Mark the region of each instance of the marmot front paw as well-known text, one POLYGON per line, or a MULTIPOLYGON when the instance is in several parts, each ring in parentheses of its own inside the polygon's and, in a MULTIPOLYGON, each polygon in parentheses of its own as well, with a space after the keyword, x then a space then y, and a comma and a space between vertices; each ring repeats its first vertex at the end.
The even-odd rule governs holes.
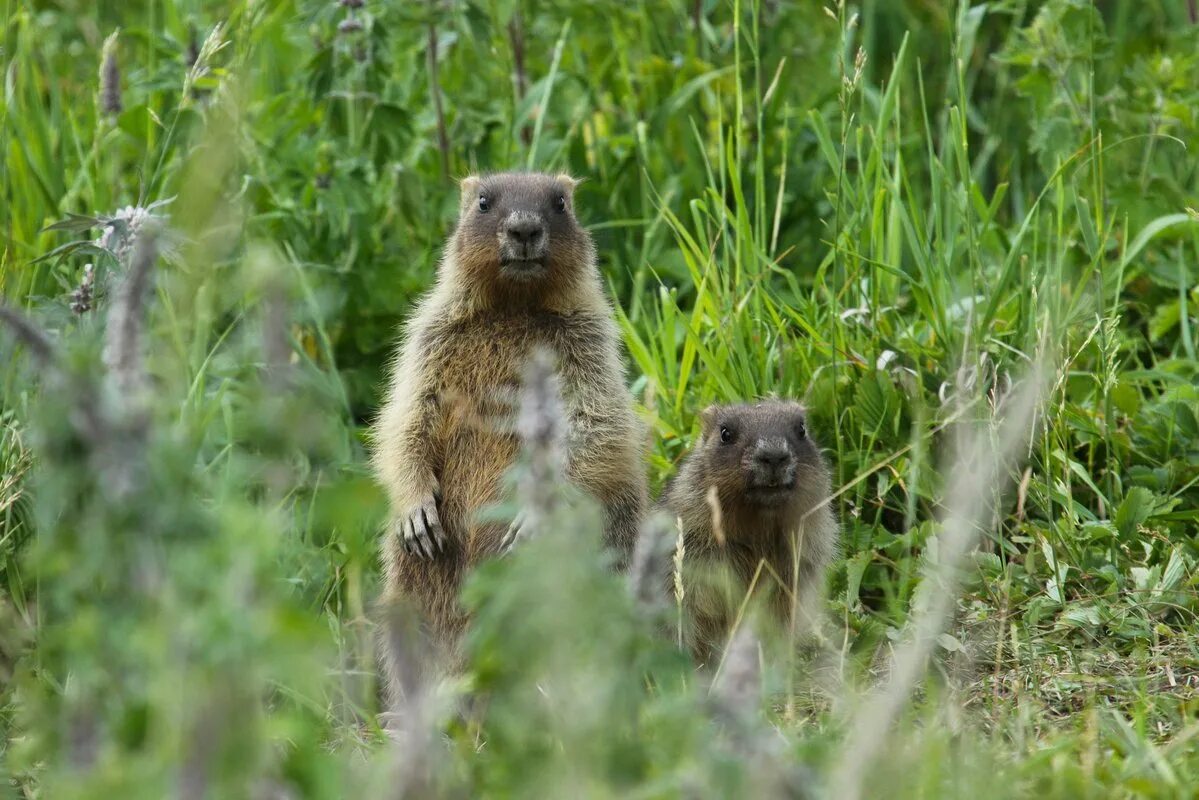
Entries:
POLYGON ((445 536, 438 513, 436 499, 430 496, 398 520, 399 534, 404 552, 432 560, 438 553, 444 552, 446 543, 445 536))

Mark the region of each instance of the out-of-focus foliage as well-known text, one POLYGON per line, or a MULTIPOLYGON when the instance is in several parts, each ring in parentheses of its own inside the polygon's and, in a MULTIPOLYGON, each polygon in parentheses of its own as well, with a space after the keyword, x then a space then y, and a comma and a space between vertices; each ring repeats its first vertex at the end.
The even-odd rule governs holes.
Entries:
MULTIPOLYGON (((511 796, 727 796, 820 787, 844 741, 843 691, 811 678, 831 671, 848 687, 870 682, 920 597, 922 566, 936 562, 953 428, 986 419, 1032 363, 1050 366, 1047 401, 969 571, 956 625, 940 639, 937 668, 866 783, 893 796, 1185 796, 1199 776, 1194 744, 1196 535, 1199 531, 1199 164, 1199 33, 1193 2, 852 2, 495 0, 95 3, 41 0, 4 6, 0 114, 0 295, 14 315, 0 332, 0 797, 336 797, 418 790, 413 756, 379 732, 372 641, 378 535, 387 510, 365 467, 363 441, 398 325, 429 282, 458 205, 454 179, 474 171, 529 167, 585 176, 576 204, 595 236, 626 340, 634 390, 654 431, 650 475, 657 488, 696 436, 696 413, 709 403, 775 394, 803 397, 835 470, 845 552, 830 579, 836 634, 808 671, 766 659, 738 714, 691 666, 606 567, 583 516, 482 570, 465 594, 476 615, 465 676, 437 689, 428 720, 438 779, 423 790, 511 796), (120 311, 140 235, 158 245, 148 293, 132 314, 120 311), (45 333, 52 355, 14 333, 21 317, 45 333), (111 361, 114 337, 145 382, 111 361), (454 704, 473 688, 483 693, 466 716, 454 704)), ((756 664, 752 640, 729 655, 756 664)))

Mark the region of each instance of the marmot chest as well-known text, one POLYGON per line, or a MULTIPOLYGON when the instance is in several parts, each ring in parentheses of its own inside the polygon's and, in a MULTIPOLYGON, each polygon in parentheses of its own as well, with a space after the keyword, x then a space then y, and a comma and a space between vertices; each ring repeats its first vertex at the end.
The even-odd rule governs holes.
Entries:
POLYGON ((573 353, 575 343, 581 341, 591 326, 587 319, 546 314, 539 315, 501 316, 447 322, 437 331, 428 355, 428 363, 440 392, 440 399, 450 418, 465 421, 499 423, 498 430, 510 429, 514 413, 518 407, 523 372, 529 356, 540 346, 551 350, 560 361, 573 353))

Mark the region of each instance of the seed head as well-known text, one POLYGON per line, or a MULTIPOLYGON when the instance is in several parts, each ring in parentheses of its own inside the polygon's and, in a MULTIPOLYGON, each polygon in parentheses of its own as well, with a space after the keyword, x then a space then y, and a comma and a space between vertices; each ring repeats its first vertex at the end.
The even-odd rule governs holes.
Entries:
POLYGON ((112 116, 119 114, 123 108, 120 84, 120 70, 116 55, 117 40, 119 31, 114 31, 103 43, 100 76, 100 105, 102 113, 112 116))
POLYGON ((69 306, 72 312, 80 316, 93 308, 94 292, 94 266, 91 262, 84 266, 84 273, 79 285, 72 293, 69 306))
POLYGON ((682 517, 676 518, 677 536, 672 558, 673 562, 673 587, 676 601, 680 606, 685 598, 685 588, 683 576, 683 567, 686 551, 685 540, 685 532, 682 517))
POLYGON ((183 94, 185 98, 193 96, 196 82, 210 73, 215 55, 228 44, 222 37, 223 30, 222 25, 218 23, 213 28, 193 56, 194 38, 189 46, 189 67, 184 77, 183 94))
POLYGON ((683 570, 686 549, 685 544, 685 531, 682 517, 676 517, 677 537, 675 541, 674 550, 672 558, 673 570, 672 569, 673 589, 677 614, 677 643, 682 648, 684 635, 684 610, 685 588, 683 570))

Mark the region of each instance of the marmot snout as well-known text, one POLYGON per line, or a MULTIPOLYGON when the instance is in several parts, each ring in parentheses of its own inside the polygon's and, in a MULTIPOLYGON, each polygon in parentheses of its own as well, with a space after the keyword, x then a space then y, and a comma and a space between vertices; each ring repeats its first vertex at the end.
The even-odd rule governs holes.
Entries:
POLYGON ((453 241, 453 255, 463 279, 481 292, 527 289, 538 295, 557 289, 575 292, 577 300, 589 273, 594 271, 594 252, 590 237, 575 219, 571 197, 576 181, 564 175, 552 176, 535 173, 510 173, 468 178, 463 181, 460 220, 453 241))
POLYGON ((705 441, 702 452, 707 474, 717 488, 722 505, 750 510, 785 512, 803 501, 811 492, 813 482, 827 481, 822 457, 807 432, 806 413, 800 405, 786 403, 765 403, 757 405, 712 406, 701 415, 705 441))

